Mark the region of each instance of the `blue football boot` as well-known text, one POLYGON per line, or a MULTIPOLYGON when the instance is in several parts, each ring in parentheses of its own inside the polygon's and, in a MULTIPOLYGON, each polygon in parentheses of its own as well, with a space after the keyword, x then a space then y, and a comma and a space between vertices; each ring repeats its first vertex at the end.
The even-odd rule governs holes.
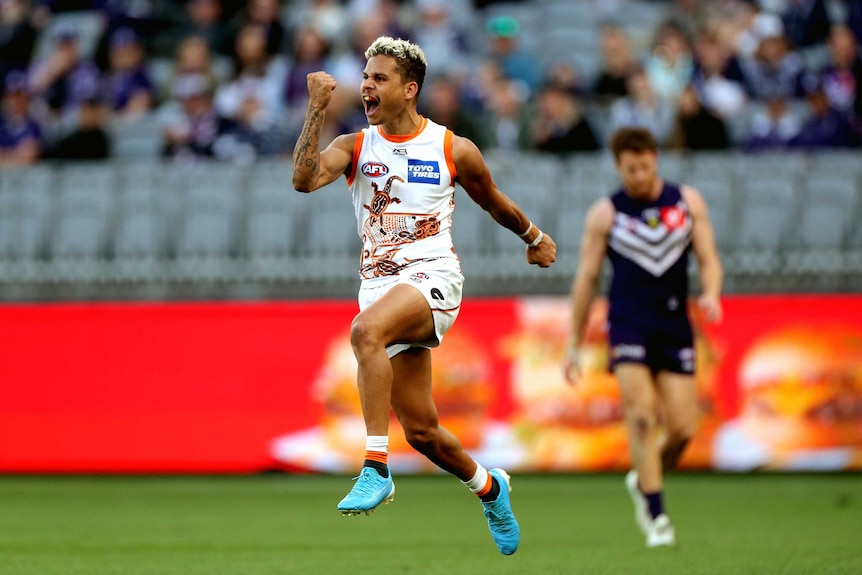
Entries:
POLYGON ((488 471, 499 484, 500 491, 496 500, 489 502, 482 502, 484 513, 488 521, 489 529, 500 552, 506 555, 511 555, 517 550, 520 539, 520 528, 512 510, 509 494, 511 490, 510 477, 503 469, 495 468, 488 471))
POLYGON ((368 516, 381 503, 387 504, 394 499, 395 487, 391 474, 386 478, 382 477, 376 470, 370 467, 363 467, 359 476, 355 478, 356 482, 345 498, 340 501, 337 508, 345 516, 357 515, 364 512, 368 516))

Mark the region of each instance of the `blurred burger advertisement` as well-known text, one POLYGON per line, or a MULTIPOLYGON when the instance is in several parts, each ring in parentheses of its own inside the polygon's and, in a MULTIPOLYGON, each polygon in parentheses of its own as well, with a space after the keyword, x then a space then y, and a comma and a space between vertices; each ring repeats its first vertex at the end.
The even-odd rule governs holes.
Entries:
MULTIPOLYGON (((357 365, 346 332, 357 307, 353 301, 104 304, 0 307, 0 320, 7 329, 0 332, 0 472, 252 472, 270 469, 310 472, 355 472, 363 455, 365 434, 356 382, 357 365)), ((722 323, 704 324, 692 306, 701 426, 681 461, 685 468, 737 471, 862 469, 862 295, 840 296, 726 296, 722 323)), ((627 469, 630 465, 620 394, 615 378, 607 369, 606 302, 600 299, 593 305, 584 342, 584 379, 576 386, 567 385, 562 370, 570 306, 566 297, 468 299, 456 323, 432 355, 434 394, 442 423, 485 465, 529 471, 594 471, 627 469)), ((394 415, 390 427, 390 465, 400 473, 436 471, 407 445, 394 415)))

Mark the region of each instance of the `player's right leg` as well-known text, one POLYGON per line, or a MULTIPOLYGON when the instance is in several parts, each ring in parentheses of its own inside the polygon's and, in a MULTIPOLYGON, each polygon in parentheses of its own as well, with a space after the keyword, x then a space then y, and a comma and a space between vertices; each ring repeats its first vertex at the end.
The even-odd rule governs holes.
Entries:
POLYGON ((337 506, 345 516, 371 512, 381 503, 393 500, 395 488, 388 466, 388 427, 394 374, 390 353, 395 353, 391 344, 418 341, 425 341, 434 336, 434 325, 432 316, 424 297, 415 289, 406 285, 395 285, 385 290, 360 290, 360 311, 351 324, 351 344, 358 363, 358 385, 366 432, 366 452, 363 468, 350 492, 337 506))
MULTIPOLYGON (((627 474, 625 484, 635 509, 635 518, 638 526, 647 538, 647 544, 651 546, 668 544, 665 538, 651 535, 668 520, 663 508, 663 487, 662 468, 658 434, 658 423, 656 414, 657 396, 651 371, 646 365, 634 362, 624 362, 616 365, 614 370, 620 385, 629 437, 630 452, 634 469, 627 474)), ((667 529, 660 529, 661 533, 667 533, 667 529)))
POLYGON ((472 458, 453 434, 439 425, 437 409, 433 401, 431 374, 431 351, 423 348, 412 348, 394 357, 392 362, 395 375, 392 393, 392 405, 405 432, 405 436, 410 445, 439 467, 459 478, 481 501, 492 537, 500 552, 509 556, 517 550, 520 539, 520 528, 512 510, 509 494, 511 490, 509 475, 501 469, 487 470, 472 458))

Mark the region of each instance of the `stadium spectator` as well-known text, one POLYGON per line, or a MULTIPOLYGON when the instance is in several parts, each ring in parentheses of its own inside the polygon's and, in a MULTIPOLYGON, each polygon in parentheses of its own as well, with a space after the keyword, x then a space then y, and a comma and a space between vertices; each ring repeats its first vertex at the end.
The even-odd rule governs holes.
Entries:
POLYGON ((543 85, 554 83, 558 85, 563 86, 580 96, 586 96, 588 91, 584 84, 583 79, 579 70, 571 61, 564 59, 559 59, 550 62, 545 71, 545 77, 543 85))
POLYGON ((279 54, 288 44, 286 29, 281 20, 281 0, 247 0, 247 6, 232 19, 229 25, 230 46, 235 47, 235 39, 241 29, 248 24, 255 24, 264 28, 267 38, 267 52, 272 55, 279 54))
POLYGON ((583 108, 575 88, 561 82, 552 80, 544 85, 537 94, 536 111, 530 126, 530 134, 533 147, 539 151, 563 155, 574 152, 593 151, 599 149, 600 145, 592 127, 583 114, 583 108))
POLYGON ((284 61, 267 53, 265 29, 251 23, 241 30, 236 45, 237 62, 235 75, 231 80, 217 87, 215 95, 215 108, 220 115, 236 122, 252 141, 257 155, 271 155, 281 152, 286 144, 286 134, 283 129, 286 111, 282 102, 281 93, 286 72, 284 61))
POLYGON ((109 60, 110 66, 105 77, 104 97, 110 109, 113 121, 124 125, 135 121, 153 109, 156 102, 156 89, 147 69, 144 48, 137 34, 131 28, 121 28, 114 32, 110 40, 109 60))
POLYGON ((659 27, 652 48, 652 52, 647 58, 644 65, 645 71, 652 87, 658 97, 672 101, 676 100, 690 81, 693 69, 693 59, 689 41, 683 29, 673 22, 664 22, 659 27))
MULTIPOLYGON (((283 87, 282 96, 290 121, 289 132, 294 135, 298 134, 308 101, 307 82, 307 75, 313 71, 329 69, 330 57, 332 46, 315 28, 307 26, 297 30, 294 36, 294 45, 288 59, 288 65, 283 87)), ((334 127, 337 122, 334 118, 330 118, 329 126, 334 127)), ((341 111, 333 109, 333 116, 341 111)))
POLYGON ((600 103, 608 104, 614 100, 628 95, 626 83, 628 77, 639 65, 633 53, 628 35, 623 27, 606 21, 601 27, 600 45, 601 61, 599 73, 593 85, 593 94, 600 103))
POLYGON ((303 27, 310 27, 316 30, 331 44, 346 48, 348 43, 343 40, 349 36, 351 21, 348 17, 346 8, 337 0, 303 0, 299 2, 293 2, 291 9, 286 15, 285 25, 290 32, 303 27))
POLYGON ((42 127, 30 111, 30 98, 28 92, 28 84, 25 72, 19 70, 15 70, 6 74, 4 79, 2 101, 0 105, 0 167, 25 166, 33 163, 41 156, 43 145, 42 127))
POLYGON ((792 45, 797 49, 801 49, 824 44, 830 32, 831 21, 825 0, 786 0, 781 15, 787 37, 792 45))
POLYGON ((173 87, 174 104, 162 110, 162 156, 182 162, 205 158, 241 161, 246 158, 254 158, 254 151, 252 145, 238 137, 235 123, 221 116, 217 113, 213 104, 213 84, 208 76, 196 72, 179 76, 173 87))
POLYGON ((98 94, 102 80, 100 71, 94 62, 82 55, 79 46, 77 33, 73 29, 65 28, 57 31, 50 51, 43 59, 34 63, 30 77, 32 94, 38 97, 45 104, 51 124, 60 123, 74 117, 82 103, 98 94))
POLYGON ((801 127, 801 118, 788 104, 787 98, 776 97, 767 100, 763 109, 756 110, 751 118, 747 133, 743 139, 743 146, 746 151, 753 152, 786 149, 799 132, 801 127))
POLYGON ((706 27, 695 41, 695 59, 691 82, 696 91, 701 102, 711 112, 723 118, 729 118, 744 111, 747 101, 743 72, 729 44, 722 37, 717 27, 706 27))
POLYGON ((283 93, 283 98, 287 106, 292 109, 304 109, 307 98, 306 78, 307 74, 313 71, 328 68, 329 56, 333 46, 313 27, 303 27, 296 31, 293 48, 289 56, 288 67, 283 93))
POLYGON ((611 107, 608 132, 613 132, 622 127, 641 127, 649 129, 662 147, 668 144, 674 124, 674 107, 673 103, 658 96, 651 85, 650 81, 643 68, 639 68, 629 75, 627 79, 627 90, 629 95, 616 101, 611 107))
POLYGON ((859 134, 855 131, 847 115, 832 106, 821 82, 815 76, 807 87, 807 94, 806 99, 810 109, 810 115, 803 123, 798 133, 790 142, 791 147, 812 151, 839 148, 854 148, 859 146, 860 142, 859 134))
POLYGON ((529 132, 529 110, 527 106, 529 98, 525 86, 520 82, 503 77, 494 80, 488 87, 488 97, 486 111, 481 115, 480 127, 482 131, 481 140, 485 142, 488 149, 513 152, 532 149, 529 132))
POLYGON ((107 108, 100 98, 94 95, 81 103, 76 116, 76 122, 73 128, 57 140, 46 152, 46 157, 51 159, 76 161, 91 160, 103 160, 109 158, 111 145, 110 138, 106 128, 107 108))
POLYGON ((520 42, 520 25, 516 19, 506 16, 497 16, 489 19, 486 24, 486 29, 488 41, 488 58, 497 63, 504 76, 509 79, 521 83, 529 97, 539 86, 542 79, 542 73, 538 65, 536 57, 521 47, 520 42))
POLYGON ((837 25, 832 27, 829 38, 829 60, 821 71, 819 80, 823 90, 832 107, 844 113, 858 123, 862 118, 862 60, 859 55, 858 48, 858 43, 851 29, 844 25, 837 25))
POLYGON ((468 73, 472 66, 473 51, 470 40, 470 30, 465 26, 469 23, 460 18, 456 18, 453 8, 454 4, 446 0, 417 0, 416 4, 418 19, 413 36, 416 42, 422 46, 428 59, 439 63, 439 70, 443 73, 455 73, 462 76, 468 73))
POLYGON ((710 5, 711 3, 704 0, 673 0, 666 11, 666 21, 672 22, 683 30, 689 37, 693 37, 700 33, 715 17, 714 11, 710 5))
POLYGON ((675 130, 670 141, 670 148, 674 149, 691 151, 702 150, 718 150, 730 148, 730 141, 727 126, 723 120, 703 106, 695 89, 690 85, 683 91, 678 100, 675 130))
POLYGON ((24 70, 29 67, 37 37, 38 31, 34 25, 29 10, 29 0, 1 0, 0 5, 0 56, 0 82, 10 70, 24 70))
POLYGON ((410 38, 412 34, 409 19, 405 14, 404 4, 399 0, 346 0, 348 14, 351 21, 355 22, 372 13, 378 16, 383 23, 384 34, 394 38, 410 38))
MULTIPOLYGON (((123 29, 130 29, 136 32, 143 41, 150 38, 155 39, 162 34, 162 23, 155 13, 156 2, 136 0, 92 0, 94 11, 99 14, 103 24, 97 39, 93 58, 102 71, 108 67, 110 44, 111 39, 116 31, 123 29)), ((148 50, 150 43, 146 42, 148 50)))
POLYGON ((741 63, 748 92, 753 97, 761 99, 778 98, 792 99, 803 96, 801 81, 804 70, 803 60, 798 53, 792 50, 788 39, 784 33, 782 21, 777 15, 763 12, 756 16, 752 25, 752 30, 756 39, 756 48, 752 56, 742 58, 741 63))
POLYGON ((211 85, 217 85, 226 79, 215 66, 212 53, 205 39, 199 36, 189 36, 182 41, 178 47, 173 59, 173 67, 171 75, 170 84, 167 88, 165 96, 172 97, 173 86, 178 78, 194 74, 199 74, 207 77, 211 85))
POLYGON ((852 31, 857 41, 857 43, 862 41, 862 0, 845 0, 845 4, 846 16, 845 20, 846 24, 852 31))
POLYGON ((481 149, 486 147, 481 130, 473 116, 465 112, 462 102, 459 82, 451 75, 440 75, 433 77, 429 77, 423 89, 423 98, 418 107, 422 114, 437 123, 445 126, 454 132, 471 140, 481 149))
POLYGON ((222 0, 187 0, 181 19, 175 23, 170 34, 173 39, 170 49, 170 53, 175 53, 182 40, 190 36, 196 36, 204 39, 212 53, 230 57, 233 53, 229 31, 223 20, 223 9, 222 0))

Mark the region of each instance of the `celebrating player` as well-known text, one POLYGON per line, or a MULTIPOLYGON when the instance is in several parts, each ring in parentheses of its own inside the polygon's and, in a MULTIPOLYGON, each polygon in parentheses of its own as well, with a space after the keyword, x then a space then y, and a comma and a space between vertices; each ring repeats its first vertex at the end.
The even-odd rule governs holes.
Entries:
POLYGON ((642 128, 622 128, 614 133, 610 144, 623 187, 612 195, 597 201, 586 214, 579 268, 572 286, 572 332, 565 365, 567 379, 575 384, 580 376, 579 347, 606 254, 614 267, 609 293, 609 330, 610 366, 621 388, 633 467, 624 481, 635 506, 635 517, 649 547, 674 545, 676 536, 663 504, 663 472, 674 467, 697 426, 698 412, 692 327, 688 315, 688 253, 692 249, 697 260, 702 294, 696 302, 708 321, 719 321, 721 313, 720 297, 723 273, 704 199, 694 188, 663 181, 658 174, 657 142, 650 132, 642 128))
POLYGON ((365 51, 367 61, 360 90, 369 126, 360 132, 340 135, 321 152, 320 137, 326 110, 337 82, 324 71, 308 74, 309 103, 304 125, 295 147, 293 185, 299 192, 312 192, 344 175, 353 200, 358 230, 363 243, 360 265, 359 313, 351 323, 351 343, 358 362, 358 384, 366 430, 366 453, 363 468, 350 492, 337 506, 344 515, 368 514, 381 503, 391 501, 396 490, 387 464, 389 409, 394 409, 410 445, 444 470, 455 475, 481 499, 493 539, 503 555, 516 552, 521 534, 510 504, 510 478, 503 469, 486 470, 468 455, 454 435, 440 426, 432 392, 430 348, 437 346, 456 318, 461 304, 463 278, 451 236, 455 182, 500 224, 519 235, 526 244, 526 261, 547 268, 555 259, 555 242, 530 221, 521 209, 497 187, 476 144, 417 114, 417 102, 428 66, 421 47, 404 40, 381 36, 365 51))

